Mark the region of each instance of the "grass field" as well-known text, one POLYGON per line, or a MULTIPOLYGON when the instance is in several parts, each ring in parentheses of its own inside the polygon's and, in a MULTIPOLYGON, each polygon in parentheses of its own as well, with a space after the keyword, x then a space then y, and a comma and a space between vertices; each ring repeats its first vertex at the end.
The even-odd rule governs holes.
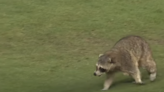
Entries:
POLYGON ((0 0, 0 92, 102 92, 103 83, 105 76, 99 77, 94 77, 93 73, 99 54, 111 48, 117 40, 124 36, 132 34, 138 35, 143 37, 150 43, 158 69, 158 74, 156 82, 151 83, 148 78, 149 77, 145 71, 142 70, 143 80, 147 85, 136 85, 131 83, 132 79, 119 73, 116 76, 114 83, 108 92, 163 92, 164 76, 163 69, 164 71, 164 16, 164 0, 0 0))

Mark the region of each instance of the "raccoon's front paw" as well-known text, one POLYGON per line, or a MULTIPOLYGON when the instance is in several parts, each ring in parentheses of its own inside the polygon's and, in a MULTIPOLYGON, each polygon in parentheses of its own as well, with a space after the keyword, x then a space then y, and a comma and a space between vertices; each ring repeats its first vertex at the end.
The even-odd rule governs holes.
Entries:
POLYGON ((103 91, 108 90, 108 88, 104 88, 102 89, 103 91))

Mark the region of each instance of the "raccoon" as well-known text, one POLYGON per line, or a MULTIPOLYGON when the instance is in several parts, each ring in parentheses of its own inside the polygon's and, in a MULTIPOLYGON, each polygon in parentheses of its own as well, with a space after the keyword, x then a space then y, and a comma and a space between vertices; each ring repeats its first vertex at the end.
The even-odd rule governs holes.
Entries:
POLYGON ((108 90, 108 89, 111 85, 113 81, 113 76, 116 72, 120 71, 127 75, 131 76, 135 81, 135 83, 139 84, 143 84, 142 79, 141 81, 141 76, 139 68, 141 67, 147 70, 147 71, 150 75, 150 80, 153 81, 156 79, 157 70, 156 68, 156 64, 152 56, 152 53, 148 43, 142 38, 138 36, 126 36, 118 41, 111 49, 103 54, 99 55, 99 59, 97 63, 96 64, 96 70, 94 73, 95 76, 100 76, 105 73, 106 73, 107 77, 104 83, 104 88, 101 90, 108 90))

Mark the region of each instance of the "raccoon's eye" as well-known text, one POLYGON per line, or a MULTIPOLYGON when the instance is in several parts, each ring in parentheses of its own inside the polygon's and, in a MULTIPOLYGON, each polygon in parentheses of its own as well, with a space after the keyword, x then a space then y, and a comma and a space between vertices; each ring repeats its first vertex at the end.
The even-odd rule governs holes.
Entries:
POLYGON ((106 69, 100 67, 99 70, 102 72, 106 72, 106 69))

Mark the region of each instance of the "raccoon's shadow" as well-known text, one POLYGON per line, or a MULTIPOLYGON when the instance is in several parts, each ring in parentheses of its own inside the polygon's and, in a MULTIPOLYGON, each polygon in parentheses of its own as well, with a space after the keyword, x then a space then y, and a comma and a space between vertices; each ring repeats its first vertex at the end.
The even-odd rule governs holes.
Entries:
MULTIPOLYGON (((112 87, 116 85, 128 84, 132 84, 137 85, 135 82, 135 81, 132 77, 128 76, 124 76, 124 78, 122 75, 121 79, 119 79, 120 77, 121 76, 118 77, 116 78, 120 80, 117 80, 116 80, 111 87, 112 87)), ((144 85, 149 82, 149 75, 147 73, 143 72, 142 71, 142 75, 145 75, 143 76, 142 76, 142 80, 144 85)))
POLYGON ((135 81, 131 78, 127 78, 125 79, 119 80, 114 82, 114 85, 117 84, 130 83, 134 82, 135 81))

